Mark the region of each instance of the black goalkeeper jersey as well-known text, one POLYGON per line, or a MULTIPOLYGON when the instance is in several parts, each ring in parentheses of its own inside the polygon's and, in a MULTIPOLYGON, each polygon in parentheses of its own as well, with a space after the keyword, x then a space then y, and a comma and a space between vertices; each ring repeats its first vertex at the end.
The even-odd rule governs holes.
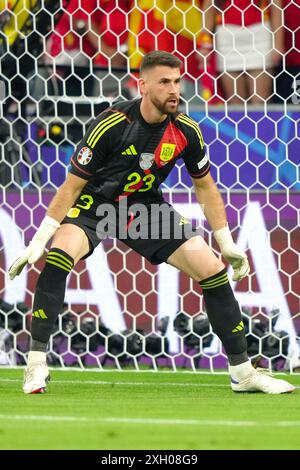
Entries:
POLYGON ((119 102, 108 108, 96 118, 81 141, 71 161, 71 173, 87 180, 88 183, 84 190, 90 192, 96 196, 107 201, 116 202, 125 197, 130 198, 130 203, 136 201, 153 202, 162 200, 162 193, 159 186, 167 177, 178 159, 183 159, 189 174, 194 178, 201 178, 209 172, 209 162, 205 153, 202 135, 197 123, 189 117, 182 113, 170 114, 162 123, 149 125, 143 118, 140 111, 141 99, 119 102))

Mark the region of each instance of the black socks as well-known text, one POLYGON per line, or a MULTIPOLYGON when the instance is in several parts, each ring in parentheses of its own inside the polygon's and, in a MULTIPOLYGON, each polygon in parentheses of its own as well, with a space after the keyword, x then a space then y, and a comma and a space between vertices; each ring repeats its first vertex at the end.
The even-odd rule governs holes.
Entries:
MULTIPOLYGON (((57 248, 52 248, 49 252, 47 257, 45 266, 37 282, 33 308, 31 332, 32 339, 31 350, 36 351, 46 352, 47 345, 56 320, 63 307, 67 276, 74 266, 74 259, 62 250, 57 248)), ((247 349, 247 344, 240 309, 229 283, 227 274, 225 269, 219 273, 200 282, 203 292, 208 317, 214 332, 220 339, 225 349, 230 365, 238 365, 248 360, 247 349)))
POLYGON ((231 365, 237 365, 248 360, 247 349, 247 342, 245 336, 244 326, 241 315, 240 309, 228 280, 226 268, 217 274, 201 281, 200 284, 203 290, 203 294, 205 302, 207 314, 213 330, 221 340, 231 365))
POLYGON ((59 248, 52 248, 49 252, 47 257, 45 266, 38 280, 34 300, 32 318, 31 333, 32 339, 31 350, 43 351, 47 346, 54 325, 58 315, 62 311, 65 293, 66 283, 67 276, 74 266, 74 261, 72 257, 59 248))

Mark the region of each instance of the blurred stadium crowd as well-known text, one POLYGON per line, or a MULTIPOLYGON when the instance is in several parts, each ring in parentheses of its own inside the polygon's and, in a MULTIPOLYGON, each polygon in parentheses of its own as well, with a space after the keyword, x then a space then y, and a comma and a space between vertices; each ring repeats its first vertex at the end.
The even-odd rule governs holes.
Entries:
MULTIPOLYGON (((44 35, 43 52, 37 60, 42 69, 38 73, 46 79, 50 78, 49 93, 56 94, 83 95, 82 80, 84 81, 84 95, 93 95, 134 97, 137 93, 135 76, 144 53, 157 49, 173 52, 183 61, 183 97, 192 104, 200 104, 207 100, 210 104, 224 103, 237 104, 245 101, 252 104, 267 102, 279 103, 283 101, 294 102, 300 79, 300 0, 213 0, 94 0, 62 0, 63 12, 58 21, 52 21, 44 35), (71 72, 74 66, 82 68, 75 75, 71 72)), ((0 0, 0 21, 2 25, 10 17, 16 16, 17 0, 0 0)), ((38 97, 40 92, 39 83, 35 83, 32 95, 38 97)), ((33 6, 40 2, 32 1, 33 6)))

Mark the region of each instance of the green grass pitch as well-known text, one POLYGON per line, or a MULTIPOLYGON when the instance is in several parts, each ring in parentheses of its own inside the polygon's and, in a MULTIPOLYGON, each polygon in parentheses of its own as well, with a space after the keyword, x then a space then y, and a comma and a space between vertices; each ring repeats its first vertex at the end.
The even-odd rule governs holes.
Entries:
MULTIPOLYGON (((173 373, 125 371, 121 372, 73 371, 52 370, 47 393, 42 395, 24 395, 21 389, 23 371, 19 369, 1 369, 0 370, 0 449, 54 449, 143 450, 160 449, 168 450, 235 449, 300 449, 300 390, 285 395, 235 394, 230 389, 227 375, 197 374, 182 372, 173 373)), ((300 375, 282 376, 299 387, 300 375)))

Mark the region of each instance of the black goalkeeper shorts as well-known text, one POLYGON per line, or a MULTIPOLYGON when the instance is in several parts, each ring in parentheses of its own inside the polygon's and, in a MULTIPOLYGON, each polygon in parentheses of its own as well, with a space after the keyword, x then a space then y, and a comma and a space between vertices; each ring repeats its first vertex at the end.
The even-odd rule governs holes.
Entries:
POLYGON ((190 238, 199 233, 186 218, 181 215, 168 203, 164 201, 148 204, 137 203, 129 205, 127 200, 119 204, 97 200, 93 194, 82 193, 61 224, 73 224, 83 229, 89 239, 90 251, 84 258, 89 257, 100 242, 106 238, 116 238, 121 241, 155 265, 165 262, 173 252, 190 238))

